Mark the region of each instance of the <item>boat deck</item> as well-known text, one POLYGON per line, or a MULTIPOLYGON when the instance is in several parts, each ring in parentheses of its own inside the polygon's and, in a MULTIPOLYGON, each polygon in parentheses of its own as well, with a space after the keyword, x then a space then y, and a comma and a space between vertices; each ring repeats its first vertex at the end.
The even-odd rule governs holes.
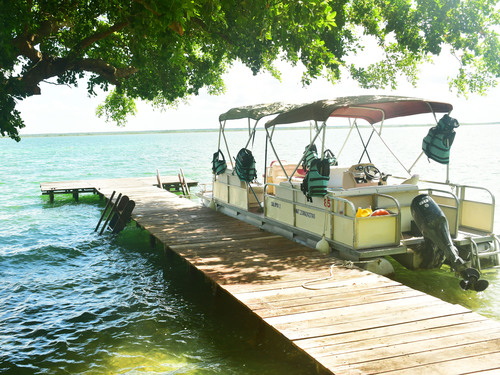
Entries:
POLYGON ((46 191, 63 185, 69 190, 83 187, 90 188, 109 199, 113 191, 127 195, 137 203, 131 218, 165 246, 166 250, 175 252, 197 269, 221 292, 225 291, 261 320, 269 329, 285 339, 316 362, 318 372, 341 374, 429 374, 500 373, 500 322, 486 318, 463 307, 450 304, 386 278, 360 269, 344 267, 342 262, 310 248, 209 209, 158 188, 145 179, 118 179, 43 184, 46 191), (314 282, 331 274, 331 279, 314 282))

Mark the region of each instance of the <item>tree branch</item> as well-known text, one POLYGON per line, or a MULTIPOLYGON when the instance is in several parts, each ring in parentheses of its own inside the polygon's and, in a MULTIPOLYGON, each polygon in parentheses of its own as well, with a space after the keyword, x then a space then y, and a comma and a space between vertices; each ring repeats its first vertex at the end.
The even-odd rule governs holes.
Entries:
POLYGON ((32 61, 32 62, 36 63, 42 59, 42 53, 36 49, 33 44, 34 39, 34 35, 29 36, 17 37, 13 39, 12 43, 18 50, 18 54, 26 57, 32 61))
POLYGON ((133 0, 136 2, 142 5, 144 8, 152 13, 157 16, 161 16, 161 14, 153 9, 153 8, 144 1, 142 0, 133 0))
POLYGON ((59 25, 57 23, 49 21, 45 21, 40 24, 40 26, 36 32, 32 33, 28 33, 28 25, 26 25, 25 29, 22 35, 20 35, 12 40, 13 45, 18 48, 19 54, 28 58, 34 63, 39 62, 42 58, 42 53, 33 46, 37 45, 44 38, 48 36, 58 29, 59 25))
POLYGON ((139 69, 132 67, 117 68, 100 59, 82 59, 77 61, 74 65, 74 70, 79 70, 91 72, 98 74, 109 82, 114 85, 118 84, 121 79, 127 78, 138 71, 139 69))
POLYGON ((72 50, 82 50, 88 47, 98 41, 103 39, 116 32, 124 28, 129 25, 129 21, 126 21, 119 23, 112 26, 106 30, 101 32, 98 32, 88 37, 81 40, 72 50))
POLYGON ((129 67, 117 68, 100 59, 82 59, 61 58, 53 60, 42 59, 30 70, 23 76, 18 79, 21 84, 19 87, 20 92, 14 94, 22 97, 40 94, 39 83, 50 78, 60 76, 65 72, 70 70, 91 72, 100 76, 113 85, 118 85, 122 79, 125 79, 140 70, 134 67, 129 67))

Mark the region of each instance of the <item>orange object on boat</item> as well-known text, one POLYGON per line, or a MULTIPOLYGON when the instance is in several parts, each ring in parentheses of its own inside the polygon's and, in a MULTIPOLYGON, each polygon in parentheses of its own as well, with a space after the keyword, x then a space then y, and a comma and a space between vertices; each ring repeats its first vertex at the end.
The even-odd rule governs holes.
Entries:
POLYGON ((390 215, 390 214, 387 210, 383 209, 379 209, 375 210, 373 213, 372 212, 370 216, 377 216, 390 215))

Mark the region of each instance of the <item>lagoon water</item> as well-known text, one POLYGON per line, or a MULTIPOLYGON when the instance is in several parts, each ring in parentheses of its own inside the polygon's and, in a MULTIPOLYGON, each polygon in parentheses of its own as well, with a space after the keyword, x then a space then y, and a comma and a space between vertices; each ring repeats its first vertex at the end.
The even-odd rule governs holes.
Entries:
MULTIPOLYGON (((20 143, 0 138, 0 372, 10 374, 293 374, 309 371, 284 349, 269 342, 256 342, 253 334, 230 308, 222 317, 206 299, 197 284, 188 282, 178 264, 165 262, 159 249, 151 249, 147 233, 130 225, 118 236, 97 236, 93 230, 105 205, 96 195, 83 195, 77 204, 70 196, 57 196, 54 204, 40 194, 39 183, 45 181, 154 176, 158 168, 162 175, 177 175, 180 166, 188 177, 201 181, 211 181, 211 158, 217 147, 218 134, 214 132, 129 134, 49 137, 26 137, 20 143)), ((500 127, 492 125, 460 126, 453 148, 451 181, 485 186, 500 198, 500 152, 497 143, 500 139, 500 127)), ((484 272, 491 285, 484 293, 464 292, 458 288, 458 280, 447 270, 409 272, 398 266, 397 280, 454 303, 459 303, 493 319, 500 320, 500 276, 497 270, 484 272)), ((386 129, 388 142, 407 166, 418 156, 421 139, 428 129, 420 127, 386 129)), ((292 161, 292 150, 302 150, 309 133, 303 130, 286 130, 276 144, 284 151, 280 156, 292 161)), ((382 145, 374 138, 370 155, 375 164, 384 172, 402 175, 397 163, 386 163, 382 145)), ((442 166, 421 159, 414 172, 439 178, 444 174, 442 166)), ((228 133, 229 140, 243 148, 246 132, 228 133)), ((360 154, 344 151, 339 160, 347 164, 356 162, 360 154)), ((336 154, 342 145, 342 138, 328 138, 328 145, 336 154)), ((495 233, 500 233, 500 212, 497 207, 495 233)), ((260 146, 256 145, 254 155, 262 155, 260 146)))

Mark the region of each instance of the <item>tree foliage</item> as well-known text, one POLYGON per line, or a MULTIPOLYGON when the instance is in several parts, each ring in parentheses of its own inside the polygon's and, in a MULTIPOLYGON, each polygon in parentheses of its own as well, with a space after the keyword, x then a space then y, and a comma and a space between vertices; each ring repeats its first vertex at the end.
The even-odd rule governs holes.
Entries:
POLYGON ((500 74, 500 45, 498 35, 499 15, 492 0, 171 0, 0 0, 0 133, 19 140, 18 132, 24 125, 16 106, 17 102, 29 96, 40 94, 40 82, 56 78, 58 83, 76 86, 79 79, 86 78, 88 94, 95 95, 97 87, 110 92, 110 96, 99 109, 100 113, 119 124, 123 123, 127 114, 134 112, 133 100, 139 98, 160 105, 167 105, 190 95, 196 95, 203 86, 213 93, 223 92, 224 86, 221 78, 233 61, 239 60, 255 73, 266 69, 279 76, 272 63, 282 59, 294 64, 301 62, 305 66, 304 85, 322 74, 335 83, 342 73, 349 74, 364 87, 395 87, 397 75, 405 75, 414 83, 418 65, 433 55, 439 55, 444 46, 450 48, 460 63, 458 76, 451 78, 450 85, 460 93, 482 92, 495 84, 500 74), (365 36, 374 37, 383 52, 383 58, 374 61, 362 53, 365 36), (360 59, 348 59, 356 53, 360 59))

